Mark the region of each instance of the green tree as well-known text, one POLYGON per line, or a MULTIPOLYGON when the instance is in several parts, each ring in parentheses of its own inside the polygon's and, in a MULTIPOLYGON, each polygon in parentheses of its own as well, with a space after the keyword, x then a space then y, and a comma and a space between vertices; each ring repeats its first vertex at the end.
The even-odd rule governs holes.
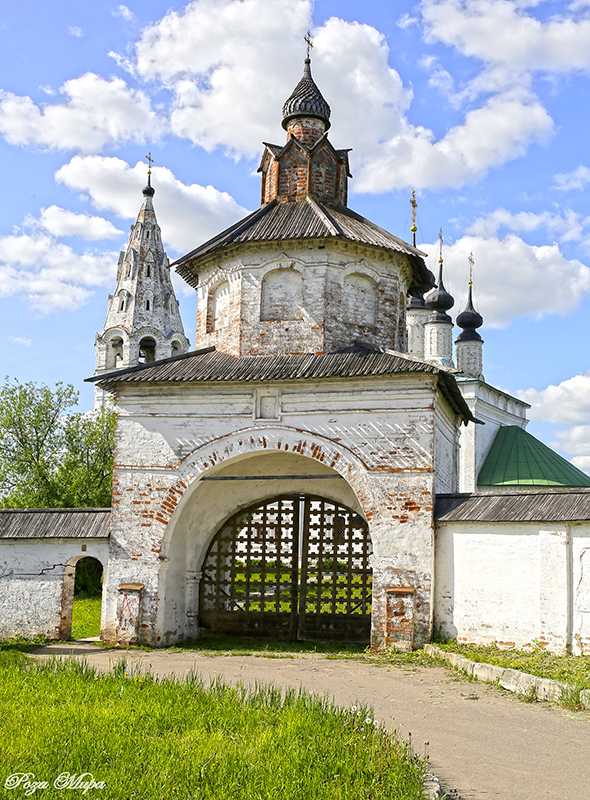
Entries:
POLYGON ((75 388, 58 383, 54 388, 42 385, 6 381, 0 387, 0 507, 52 507, 109 506, 111 501, 111 479, 116 415, 108 409, 98 413, 82 413, 73 411, 79 399, 75 388))

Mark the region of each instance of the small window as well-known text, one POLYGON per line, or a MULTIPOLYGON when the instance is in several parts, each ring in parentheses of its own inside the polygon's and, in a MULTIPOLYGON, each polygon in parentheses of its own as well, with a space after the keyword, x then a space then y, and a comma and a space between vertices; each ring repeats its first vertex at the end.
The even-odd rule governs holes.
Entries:
POLYGON ((146 311, 150 311, 150 301, 148 298, 146 301, 146 311))
POLYGON ((119 306, 118 310, 123 313, 126 309, 127 303, 127 299, 126 294, 124 291, 119 294, 119 306))
POLYGON ((150 237, 150 233, 149 229, 146 233, 146 238, 148 241, 150 237))
POLYGON ((156 343, 154 339, 150 337, 145 337, 140 341, 139 350, 139 363, 150 363, 156 360, 156 343))
POLYGON ((151 277, 151 266, 149 262, 146 266, 146 277, 151 277))

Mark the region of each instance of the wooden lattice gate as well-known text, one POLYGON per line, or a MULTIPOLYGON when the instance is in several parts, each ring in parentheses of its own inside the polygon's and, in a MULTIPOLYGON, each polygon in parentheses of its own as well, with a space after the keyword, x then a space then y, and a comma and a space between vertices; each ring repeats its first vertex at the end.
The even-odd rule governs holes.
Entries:
POLYGON ((315 496, 290 495, 273 499, 241 511, 228 520, 214 537, 204 562, 200 590, 199 624, 213 631, 249 635, 253 634, 292 639, 324 639, 368 643, 370 634, 372 578, 369 562, 371 546, 367 523, 359 514, 344 506, 315 496))

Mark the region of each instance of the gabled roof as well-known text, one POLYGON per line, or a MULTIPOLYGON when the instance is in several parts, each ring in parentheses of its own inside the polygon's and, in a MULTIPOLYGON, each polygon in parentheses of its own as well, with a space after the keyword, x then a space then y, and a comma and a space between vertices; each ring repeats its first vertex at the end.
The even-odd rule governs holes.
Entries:
POLYGON ((312 157, 316 150, 319 150, 321 146, 326 146, 333 152, 337 159, 345 164, 348 177, 352 177, 349 170, 349 159, 348 154, 352 148, 347 148, 335 149, 328 137, 326 132, 311 144, 308 144, 294 137, 288 139, 284 145, 279 145, 267 142, 263 142, 265 149, 261 157, 257 172, 261 172, 263 168, 265 157, 269 155, 276 160, 280 160, 283 155, 292 147, 296 147, 307 153, 312 157))
POLYGON ((352 241, 395 252, 403 253, 411 257, 414 264, 416 278, 425 289, 434 286, 434 277, 424 263, 425 254, 391 233, 378 226, 359 214, 345 207, 331 207, 309 196, 300 202, 280 203, 276 199, 268 203, 179 259, 173 265, 181 276, 193 287, 199 282, 194 267, 213 254, 241 243, 281 241, 304 239, 323 239, 352 241))
POLYGON ((0 539, 45 538, 108 538, 110 534, 110 528, 111 508, 48 508, 44 509, 0 509, 0 539))
POLYGON ((86 380, 107 387, 115 387, 120 384, 149 383, 160 384, 222 382, 249 382, 310 380, 423 373, 437 375, 441 391, 455 412, 464 420, 473 420, 472 415, 459 390, 452 374, 431 364, 419 361, 393 351, 381 352, 358 346, 347 351, 319 355, 311 354, 256 356, 235 356, 208 348, 157 361, 94 376, 86 380))
POLYGON ((534 486, 590 487, 590 477, 519 426, 506 426, 499 428, 478 477, 478 486, 534 486))

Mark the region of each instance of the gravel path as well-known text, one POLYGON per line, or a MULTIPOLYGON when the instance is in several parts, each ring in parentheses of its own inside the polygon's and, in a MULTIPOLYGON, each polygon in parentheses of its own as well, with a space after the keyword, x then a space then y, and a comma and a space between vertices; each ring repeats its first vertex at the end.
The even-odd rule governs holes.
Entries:
POLYGON ((439 667, 409 669, 375 666, 353 661, 328 659, 316 655, 290 658, 269 658, 250 656, 217 656, 188 651, 121 651, 105 650, 91 644, 53 644, 37 651, 36 658, 56 656, 83 658, 98 669, 109 669, 123 656, 133 668, 148 669, 154 674, 183 676, 194 670, 207 680, 219 677, 230 683, 272 683, 281 687, 300 688, 330 696, 339 704, 371 706, 379 720, 406 738, 410 736, 415 750, 429 755, 434 771, 448 787, 456 788, 463 800, 583 800, 590 797, 590 713, 568 711, 545 704, 525 703, 484 684, 467 682, 439 667))

